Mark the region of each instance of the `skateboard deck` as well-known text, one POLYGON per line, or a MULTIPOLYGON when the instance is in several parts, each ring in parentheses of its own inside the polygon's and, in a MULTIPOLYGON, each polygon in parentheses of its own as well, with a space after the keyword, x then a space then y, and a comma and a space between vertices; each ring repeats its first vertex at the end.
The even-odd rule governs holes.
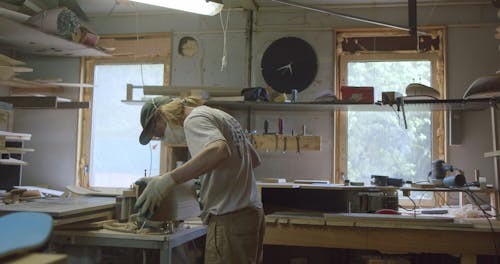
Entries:
POLYGON ((0 232, 3 236, 0 240, 0 258, 15 254, 21 253, 36 249, 44 245, 49 238, 52 231, 52 218, 49 214, 34 212, 16 212, 0 217, 0 232))

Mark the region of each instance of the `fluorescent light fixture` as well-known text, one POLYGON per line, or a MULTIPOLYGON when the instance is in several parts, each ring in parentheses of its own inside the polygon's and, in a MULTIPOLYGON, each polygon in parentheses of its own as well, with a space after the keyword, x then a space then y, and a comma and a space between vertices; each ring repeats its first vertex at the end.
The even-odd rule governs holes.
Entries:
POLYGON ((206 0, 130 0, 132 1, 141 3, 151 5, 159 6, 167 8, 180 10, 199 14, 212 16, 217 14, 222 11, 223 5, 221 0, 212 1, 206 0))

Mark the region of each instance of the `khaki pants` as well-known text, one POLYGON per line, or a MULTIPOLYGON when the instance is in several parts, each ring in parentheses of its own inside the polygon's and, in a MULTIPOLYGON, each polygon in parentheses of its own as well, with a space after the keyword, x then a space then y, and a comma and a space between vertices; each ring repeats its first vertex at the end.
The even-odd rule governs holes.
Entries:
POLYGON ((262 263, 262 253, 264 229, 265 228, 263 208, 248 207, 235 212, 217 216, 211 215, 208 222, 208 231, 206 240, 205 255, 205 264, 233 264, 256 263, 262 263))

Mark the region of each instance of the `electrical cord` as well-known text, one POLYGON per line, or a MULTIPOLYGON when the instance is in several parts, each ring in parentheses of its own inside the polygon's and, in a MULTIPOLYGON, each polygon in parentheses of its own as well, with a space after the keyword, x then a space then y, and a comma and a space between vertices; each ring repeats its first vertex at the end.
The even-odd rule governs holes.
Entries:
MULTIPOLYGON (((495 259, 496 259, 495 263, 498 263, 498 256, 499 258, 498 250, 496 242, 495 231, 492 223, 490 217, 494 216, 492 215, 485 211, 485 210, 478 201, 479 200, 483 202, 483 203, 487 203, 485 201, 478 196, 469 188, 463 189, 459 189, 448 187, 446 188, 450 189, 465 192, 471 199, 474 204, 480 209, 488 222, 489 226, 492 236, 492 240, 494 248, 495 254, 495 259)), ((491 208, 496 212, 498 210, 492 206, 491 208)))
POLYGON ((227 30, 229 22, 230 8, 230 1, 228 1, 227 6, 228 6, 227 10, 226 21, 225 25, 224 23, 222 15, 222 12, 219 13, 219 16, 222 29, 223 33, 223 49, 221 63, 221 71, 224 71, 227 65, 227 30))
MULTIPOLYGON (((473 200, 475 204, 483 213, 486 217, 485 217, 488 222, 492 236, 492 240, 495 252, 495 263, 498 263, 498 256, 499 258, 498 250, 496 242, 495 231, 492 223, 489 217, 487 216, 490 216, 491 218, 492 215, 486 212, 477 201, 476 198, 478 198, 481 200, 483 199, 481 199, 468 188, 465 191, 472 199, 473 200)), ((496 212, 497 212, 496 208, 492 207, 492 209, 496 212)))
POLYGON ((413 203, 414 207, 413 209, 414 217, 416 217, 416 210, 417 206, 414 200, 409 196, 408 195, 408 199, 413 203))

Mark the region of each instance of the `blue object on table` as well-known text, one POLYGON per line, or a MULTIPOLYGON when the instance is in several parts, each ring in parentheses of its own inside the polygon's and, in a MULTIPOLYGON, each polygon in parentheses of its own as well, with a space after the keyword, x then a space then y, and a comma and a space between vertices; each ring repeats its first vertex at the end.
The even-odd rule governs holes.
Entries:
POLYGON ((48 213, 28 212, 16 212, 0 217, 0 232, 1 236, 0 241, 0 258, 1 258, 14 254, 21 253, 39 248, 45 244, 49 238, 52 231, 52 218, 48 213))

